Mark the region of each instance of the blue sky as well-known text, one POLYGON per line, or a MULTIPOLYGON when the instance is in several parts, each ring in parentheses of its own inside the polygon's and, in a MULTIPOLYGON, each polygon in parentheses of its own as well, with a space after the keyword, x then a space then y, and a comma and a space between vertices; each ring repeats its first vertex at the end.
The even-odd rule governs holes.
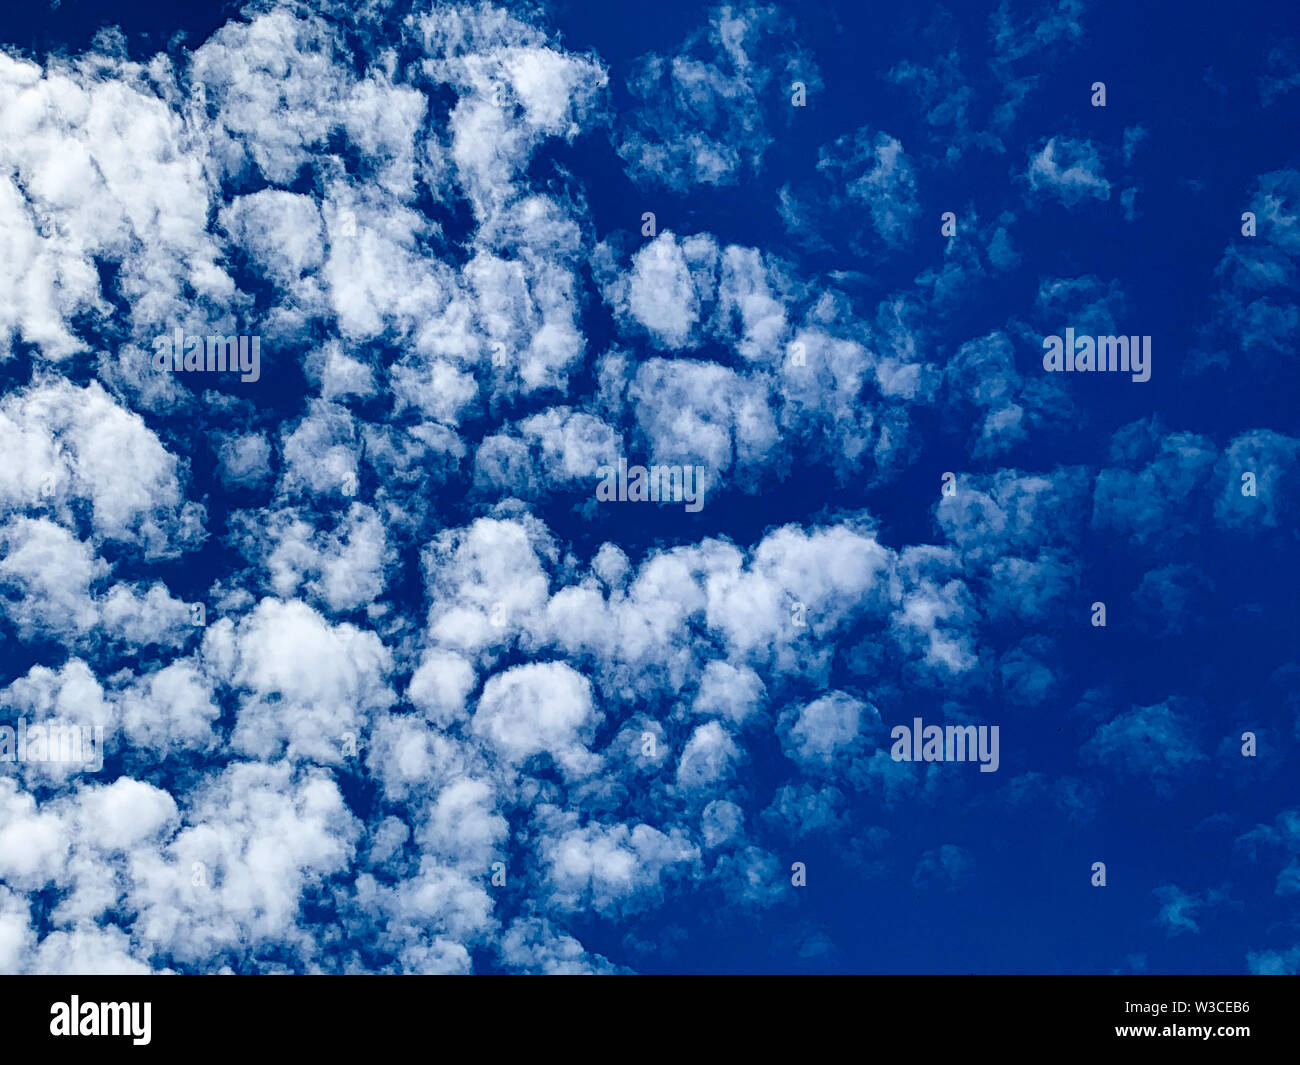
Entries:
POLYGON ((1293 6, 1060 2, 983 5, 453 5, 422 3, 103 4, 67 0, 0 19, 0 673, 0 737, 0 972, 1296 972, 1300 965, 1300 721, 1296 541, 1300 32, 1293 6), (1044 340, 1072 336, 1149 338, 1149 376, 1047 370, 1044 340), (618 463, 699 471, 703 502, 602 501, 596 486, 618 463), (998 762, 895 759, 895 728, 915 721, 998 736, 998 762), (184 337, 246 337, 244 373, 158 366, 178 328, 184 337), (19 729, 103 730, 102 766, 19 755, 19 729))

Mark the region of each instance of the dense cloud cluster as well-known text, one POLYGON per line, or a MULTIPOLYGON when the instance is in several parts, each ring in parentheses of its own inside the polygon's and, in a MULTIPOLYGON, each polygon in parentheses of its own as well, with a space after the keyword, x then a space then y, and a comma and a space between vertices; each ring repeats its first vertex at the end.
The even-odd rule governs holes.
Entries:
MULTIPOLYGON (((719 8, 672 54, 646 54, 628 71, 565 47, 542 21, 484 6, 264 2, 190 49, 137 62, 111 32, 83 55, 0 59, 0 419, 0 635, 17 650, 0 691, 2 719, 103 726, 108 756, 101 774, 32 762, 0 772, 0 971, 623 971, 646 956, 645 932, 618 931, 603 955, 583 942, 593 919, 624 927, 683 898, 720 897, 743 920, 798 903, 789 873, 805 839, 833 840, 862 871, 898 862, 917 891, 958 891, 982 866, 968 841, 893 845, 886 818, 905 805, 1048 802, 1085 821, 1100 801, 1085 776, 1168 792, 1196 773, 1224 775, 1214 753, 1226 727, 1183 691, 1133 691, 1064 664, 1095 597, 1122 603, 1161 640, 1193 628, 1225 578, 1195 563, 1224 540, 1256 552, 1293 551, 1300 439, 1263 424, 1219 439, 1147 413, 1061 461, 1048 458, 1079 415, 1067 387, 1038 370, 1035 338, 1068 321, 1119 331, 1126 293, 1101 276, 1043 277, 1006 319, 968 329, 947 317, 962 293, 1014 270, 1016 211, 1106 209, 1126 160, 1082 137, 1016 127, 1039 54, 1078 40, 1083 5, 1069 0, 1023 20, 1003 9, 991 25, 995 102, 966 85, 957 51, 891 70, 892 81, 916 87, 928 127, 962 152, 1005 151, 1011 169, 1002 216, 964 219, 939 268, 868 294, 800 262, 798 248, 891 255, 937 212, 923 202, 929 157, 867 120, 824 144, 808 178, 771 196, 789 241, 744 247, 680 220, 650 236, 599 234, 566 147, 597 139, 639 186, 687 192, 751 180, 790 116, 789 81, 821 86, 792 19, 772 8, 719 8), (1029 766, 1009 752, 977 801, 969 778, 890 758, 889 726, 915 716, 974 723, 992 698, 1008 723, 1062 705, 1073 743, 1059 766, 1029 766), (592 500, 597 470, 621 458, 705 468, 705 518, 648 539, 592 500), (261 382, 154 370, 154 339, 176 330, 261 337, 261 382), (869 492, 907 493, 920 521, 902 533, 882 523, 869 492), (1078 546, 1102 538, 1137 558, 1137 571, 1112 574, 1078 546), (732 531, 725 514, 785 499, 753 533, 732 531), (917 458, 938 416, 951 436, 947 465, 917 458)), ((1261 174, 1254 192, 1264 240, 1225 250, 1194 366, 1207 373, 1229 348, 1254 360, 1294 350, 1300 173, 1261 174)), ((1297 892, 1297 811, 1243 832, 1239 845, 1279 867, 1278 894, 1297 892)), ((1190 934, 1220 895, 1167 884, 1156 898, 1161 926, 1190 934)), ((1298 948, 1282 939, 1250 946, 1253 969, 1295 972, 1298 948)), ((1257 724, 1276 734, 1300 728, 1295 701, 1257 724)))

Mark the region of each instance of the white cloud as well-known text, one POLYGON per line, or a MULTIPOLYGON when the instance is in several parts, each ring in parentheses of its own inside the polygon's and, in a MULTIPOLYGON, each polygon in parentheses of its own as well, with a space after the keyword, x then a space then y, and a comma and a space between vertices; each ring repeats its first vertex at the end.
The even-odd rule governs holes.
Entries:
POLYGON ((541 843, 541 856, 546 863, 553 904, 568 911, 589 907, 601 912, 623 912, 645 906, 662 894, 665 877, 687 873, 699 858, 699 852, 677 828, 665 833, 645 824, 599 824, 593 821, 579 828, 576 815, 563 813, 552 807, 540 807, 536 816, 548 831, 541 843))
POLYGON ((708 722, 697 727, 683 749, 679 763, 676 776, 678 787, 687 793, 706 791, 716 787, 728 778, 734 771, 735 763, 740 759, 740 750, 725 729, 717 722, 708 722))
POLYGON ((1026 175, 1032 191, 1057 196, 1067 207, 1073 207, 1090 198, 1104 201, 1110 198, 1110 182, 1105 178, 1099 153, 1090 140, 1078 140, 1063 136, 1049 138, 1037 153, 1031 154, 1029 167, 1026 175))
POLYGON ((794 25, 772 8, 722 6, 709 12, 709 24, 689 35, 677 55, 667 56, 651 53, 638 59, 628 79, 628 89, 641 103, 618 134, 618 150, 636 182, 654 181, 680 191, 695 185, 734 185, 743 174, 756 172, 772 139, 765 112, 774 111, 773 97, 788 105, 791 81, 800 79, 812 94, 821 86, 816 67, 794 42, 794 25))
POLYGON ((562 662, 544 662, 515 667, 491 677, 485 685, 472 719, 473 733, 485 739, 504 760, 515 765, 545 752, 568 777, 586 776, 598 770, 602 760, 588 749, 601 715, 594 705, 589 680, 562 662))
POLYGON ((202 645, 205 665, 223 682, 239 692, 239 709, 231 743, 238 752, 265 759, 287 756, 330 766, 343 763, 345 736, 361 737, 371 714, 385 710, 396 698, 388 684, 391 656, 376 634, 343 622, 333 626, 303 602, 264 599, 250 615, 234 625, 225 618, 209 626, 202 645))

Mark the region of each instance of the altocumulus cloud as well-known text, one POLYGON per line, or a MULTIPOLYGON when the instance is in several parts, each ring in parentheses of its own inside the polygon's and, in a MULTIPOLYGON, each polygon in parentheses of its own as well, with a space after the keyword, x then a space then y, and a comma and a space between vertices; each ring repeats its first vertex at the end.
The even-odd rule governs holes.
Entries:
MULTIPOLYGON (((194 46, 134 58, 120 32, 104 31, 84 51, 38 59, 0 50, 0 636, 0 723, 102 727, 108 751, 103 769, 0 761, 0 970, 24 972, 606 972, 710 965, 683 945, 731 920, 772 933, 767 968, 868 956, 840 927, 790 917, 811 904, 794 866, 861 899, 864 882, 897 881, 880 920, 922 895, 976 890, 1001 858, 985 844, 1003 817, 1036 815, 1069 832, 1102 801, 1081 775, 1099 774, 1154 802, 1208 774, 1227 790, 1240 781, 1210 755, 1228 729, 1270 712, 1254 692, 1199 703, 1196 688, 1102 676, 1079 644, 1094 596, 1157 642, 1203 631, 1213 608, 1251 625, 1263 607, 1221 600, 1235 582, 1197 567, 1224 544, 1272 559, 1293 533, 1294 427, 1247 420, 1227 427, 1099 404, 1038 373, 1035 330, 1071 323, 1125 330, 1126 280, 1056 262, 1034 274, 1015 219, 1108 211, 1117 151, 1080 132, 1016 125, 1045 50, 1073 48, 1085 32, 1082 3, 1000 12, 961 45, 885 65, 889 84, 919 87, 928 142, 901 116, 844 111, 814 136, 801 177, 773 165, 774 144, 797 123, 789 83, 824 88, 797 13, 755 6, 712 8, 666 44, 621 63, 569 44, 543 13, 470 5, 259 1, 194 46), (976 150, 1005 154, 1003 199, 923 265, 912 262, 938 172, 976 150), (1002 723, 1006 773, 994 780, 889 758, 889 727, 919 717, 938 724, 1002 723), (595 503, 597 471, 621 460, 702 467, 709 487, 701 513, 595 503), (639 198, 723 189, 760 197, 766 230, 682 211, 653 234, 605 217, 610 172, 639 198), (260 338, 261 378, 152 368, 155 339, 184 335, 260 338), (942 805, 966 818, 934 834, 879 825, 942 805), (966 85, 967 55, 983 46, 995 87, 966 85), (1026 736, 1050 718, 1069 733, 1026 755, 1026 736), (885 282, 861 273, 861 255, 903 263, 885 282), (949 127, 959 147, 931 151, 949 127)), ((1295 338, 1296 171, 1271 167, 1247 188, 1268 236, 1209 258, 1215 289, 1186 377, 1214 375, 1235 343, 1256 367, 1295 338)), ((1218 886, 1158 882, 1158 926, 1196 934, 1229 911, 1218 886)), ((1296 896, 1294 811, 1252 832, 1282 900, 1296 896)), ((1256 943, 1237 960, 1259 971, 1295 970, 1291 943, 1256 943)), ((1261 92, 1286 106, 1279 56, 1261 92)))

